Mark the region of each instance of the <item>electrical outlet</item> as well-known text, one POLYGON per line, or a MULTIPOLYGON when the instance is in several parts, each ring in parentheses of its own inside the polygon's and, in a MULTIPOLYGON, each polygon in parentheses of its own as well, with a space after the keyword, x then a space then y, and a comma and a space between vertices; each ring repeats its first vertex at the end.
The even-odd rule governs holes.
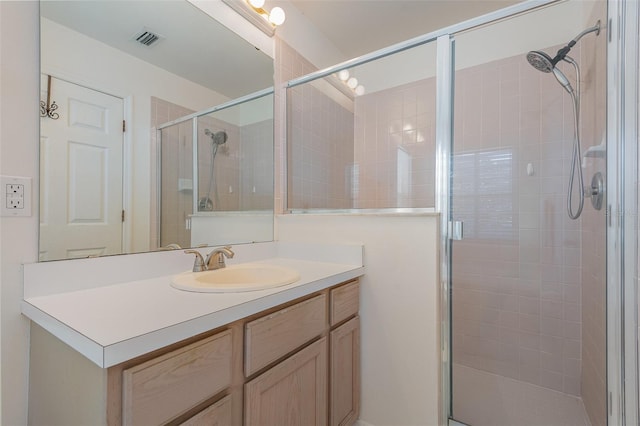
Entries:
POLYGON ((2 203, 0 211, 2 216, 31 216, 31 178, 8 176, 0 176, 0 184, 1 198, 0 202, 2 203))

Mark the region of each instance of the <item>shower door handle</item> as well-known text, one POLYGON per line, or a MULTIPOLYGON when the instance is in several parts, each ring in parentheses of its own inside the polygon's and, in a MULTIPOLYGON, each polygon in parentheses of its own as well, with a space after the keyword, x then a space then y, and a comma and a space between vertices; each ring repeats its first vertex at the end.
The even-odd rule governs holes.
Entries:
POLYGON ((463 222, 461 221, 450 221, 449 224, 449 238, 452 240, 462 240, 463 238, 463 222))

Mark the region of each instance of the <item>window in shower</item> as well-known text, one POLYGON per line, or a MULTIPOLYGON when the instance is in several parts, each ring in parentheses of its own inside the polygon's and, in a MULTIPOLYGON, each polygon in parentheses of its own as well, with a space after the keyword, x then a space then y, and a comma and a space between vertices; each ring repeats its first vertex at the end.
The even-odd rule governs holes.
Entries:
POLYGON ((303 210, 428 208, 434 208, 435 146, 435 46, 431 43, 412 48, 329 76, 287 88, 288 127, 287 142, 288 153, 287 206, 290 211, 303 210))
POLYGON ((517 223, 514 222, 515 210, 519 201, 514 198, 513 181, 513 154, 510 148, 470 152, 461 152, 454 155, 453 162, 453 170, 455 171, 453 191, 456 195, 457 219, 463 221, 465 237, 486 240, 512 240, 516 238, 517 223))
MULTIPOLYGON (((567 190, 571 169, 573 134, 573 99, 551 73, 542 73, 527 63, 527 51, 542 51, 553 57, 558 49, 598 20, 606 22, 606 2, 567 1, 455 35, 454 133, 452 150, 451 219, 464 222, 464 239, 452 242, 451 277, 452 301, 452 414, 455 419, 475 426, 500 424, 527 425, 606 425, 605 224, 604 212, 594 210, 587 202, 581 217, 573 221, 567 214, 567 190)), ((569 53, 582 69, 581 124, 583 151, 601 142, 606 118, 603 107, 605 103, 606 36, 586 35, 569 53)), ((584 158, 582 163, 587 181, 596 170, 604 173, 604 158, 584 158)), ((558 65, 573 87, 577 87, 570 65, 563 62, 558 65)))

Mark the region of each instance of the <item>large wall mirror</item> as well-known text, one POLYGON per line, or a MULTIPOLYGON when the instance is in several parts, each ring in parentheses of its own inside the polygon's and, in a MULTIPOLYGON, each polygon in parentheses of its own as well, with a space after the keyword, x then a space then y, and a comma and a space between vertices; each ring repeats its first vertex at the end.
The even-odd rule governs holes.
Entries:
POLYGON ((187 1, 111 1, 41 1, 41 36, 40 261, 44 261, 201 246, 272 240, 273 236, 273 98, 272 94, 216 111, 216 105, 227 105, 273 86, 273 59, 187 1))

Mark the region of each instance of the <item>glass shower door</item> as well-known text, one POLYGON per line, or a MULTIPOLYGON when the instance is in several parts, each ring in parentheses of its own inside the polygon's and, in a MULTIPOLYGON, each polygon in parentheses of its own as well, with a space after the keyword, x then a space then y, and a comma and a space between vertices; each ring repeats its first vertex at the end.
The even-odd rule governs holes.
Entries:
MULTIPOLYGON (((595 210, 587 198, 580 218, 573 220, 567 213, 567 192, 571 175, 575 133, 572 96, 553 74, 541 72, 526 61, 528 51, 542 51, 553 58, 559 48, 599 20, 606 22, 606 2, 569 1, 455 35, 454 112, 453 145, 451 151, 451 219, 463 223, 463 238, 452 242, 451 267, 452 407, 453 419, 472 425, 606 425, 606 297, 606 234, 604 210, 595 210)), ((575 92, 580 88, 580 124, 582 155, 576 168, 582 168, 586 186, 597 172, 606 177, 604 138, 606 115, 606 38, 592 33, 584 36, 568 54, 583 72, 578 86, 572 65, 563 61, 557 67, 575 92)))

